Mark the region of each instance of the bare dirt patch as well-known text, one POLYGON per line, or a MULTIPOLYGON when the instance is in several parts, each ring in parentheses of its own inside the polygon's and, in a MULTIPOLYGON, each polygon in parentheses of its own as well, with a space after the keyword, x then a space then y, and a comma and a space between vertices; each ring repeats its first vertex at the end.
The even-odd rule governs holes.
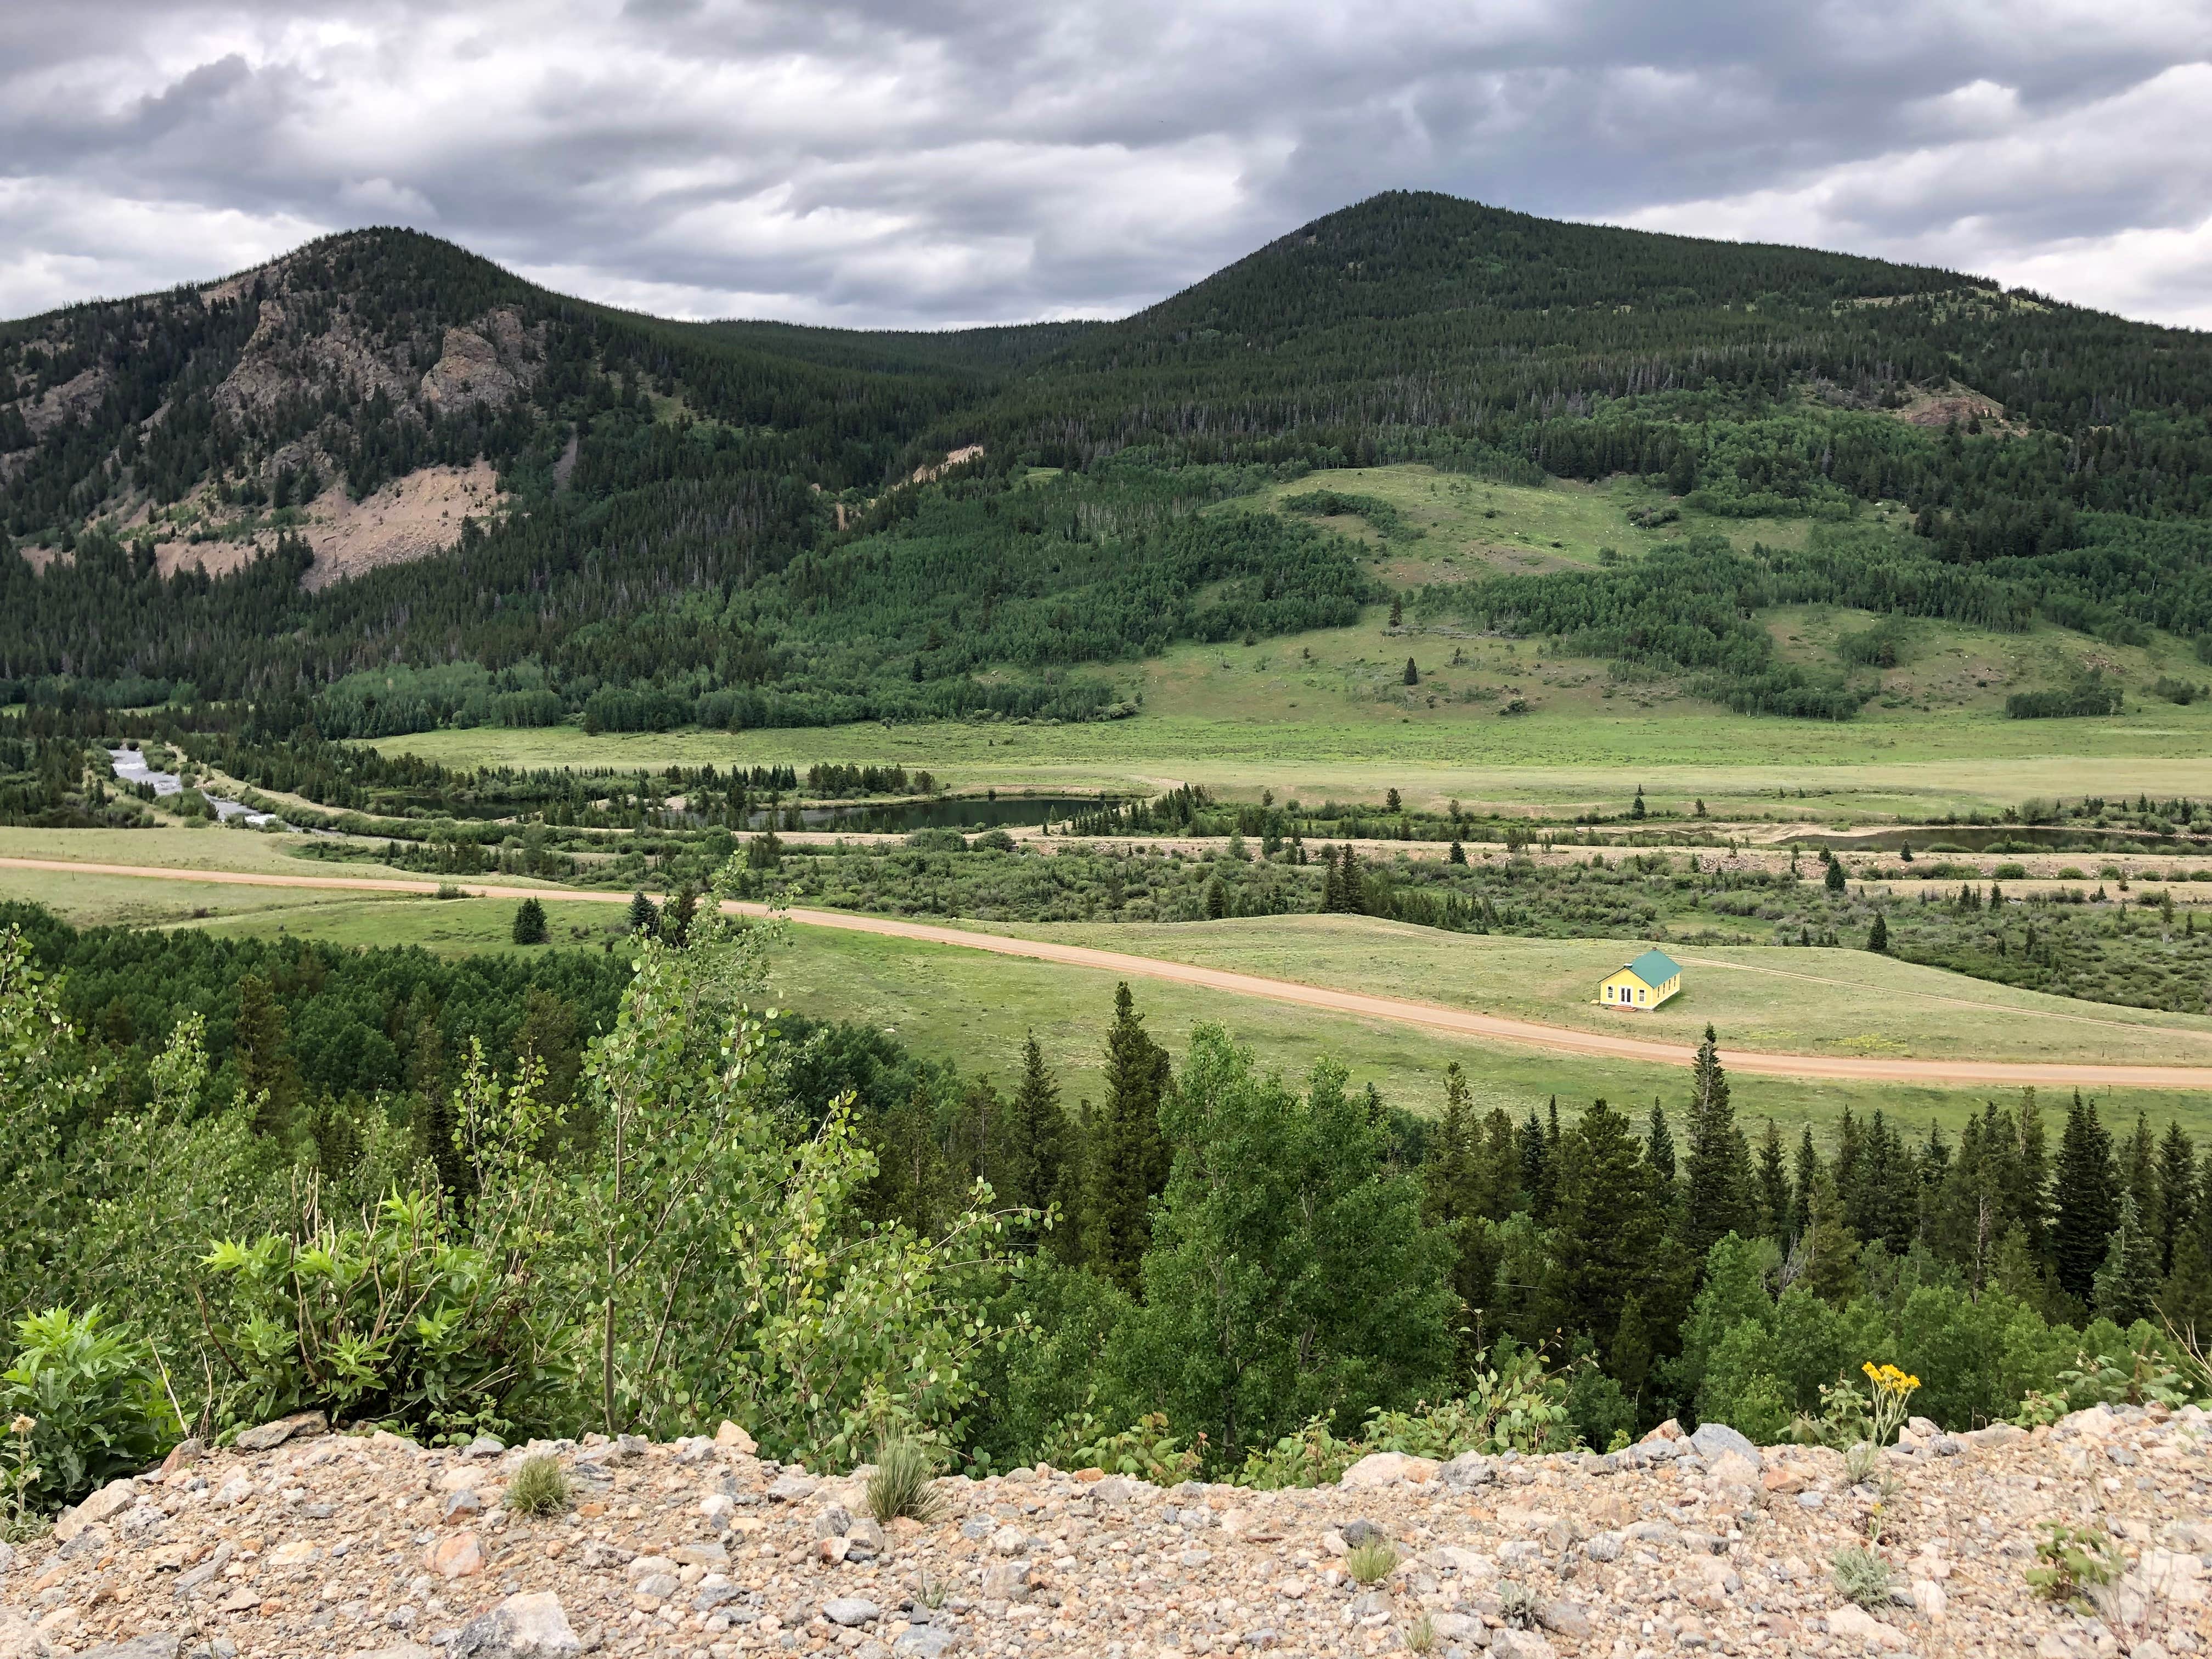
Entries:
MULTIPOLYGON (((492 465, 481 460, 466 468, 445 466, 422 469, 355 502, 341 483, 333 483, 309 507, 306 523, 298 527, 315 556, 302 585, 313 591, 386 565, 434 556, 447 550, 459 537, 465 518, 491 519, 503 512, 506 503, 492 465)), ((274 548, 280 532, 271 528, 249 539, 193 542, 179 538, 156 544, 157 567, 164 576, 197 567, 213 577, 234 573, 274 548)))
POLYGON ((2007 426, 2004 407, 1997 401, 1955 382, 1941 390, 1921 390, 1895 411, 1896 417, 1906 423, 1924 427, 1942 428, 1954 421, 1963 427, 1978 419, 1984 426, 2007 426))
POLYGON ((312 591, 383 566, 435 556, 454 544, 465 517, 490 518, 502 510, 505 503, 492 465, 480 459, 465 469, 447 466, 425 469, 389 483, 356 503, 337 484, 315 501, 306 535, 315 556, 304 584, 312 591))

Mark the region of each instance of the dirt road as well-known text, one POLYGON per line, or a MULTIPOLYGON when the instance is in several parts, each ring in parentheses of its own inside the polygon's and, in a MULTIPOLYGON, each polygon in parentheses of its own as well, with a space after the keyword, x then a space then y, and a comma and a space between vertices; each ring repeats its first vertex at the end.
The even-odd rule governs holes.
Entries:
MULTIPOLYGON (((1692 1064, 1692 1050, 1679 1044, 1570 1028, 1078 945, 850 913, 793 908, 780 913, 795 925, 896 938, 1161 981, 1557 1052, 1683 1066, 1692 1064)), ((1943 1085, 2212 1089, 2212 1067, 1907 1059, 1781 1054, 1730 1048, 1726 1054, 1729 1069, 1747 1074, 1943 1085)), ((433 895, 445 883, 199 870, 0 857, 0 868, 249 886, 417 895, 433 895)), ((628 904, 628 894, 470 883, 461 884, 471 896, 628 904)), ((767 906, 727 902, 731 914, 768 915, 767 906)))

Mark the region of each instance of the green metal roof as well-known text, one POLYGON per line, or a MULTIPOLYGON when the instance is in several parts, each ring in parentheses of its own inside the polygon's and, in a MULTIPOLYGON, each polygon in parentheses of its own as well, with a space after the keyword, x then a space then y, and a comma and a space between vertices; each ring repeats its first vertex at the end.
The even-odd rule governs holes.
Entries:
POLYGON ((1648 987, 1656 988, 1680 974, 1680 967, 1662 951, 1654 949, 1646 951, 1625 966, 1625 970, 1632 974, 1648 987))

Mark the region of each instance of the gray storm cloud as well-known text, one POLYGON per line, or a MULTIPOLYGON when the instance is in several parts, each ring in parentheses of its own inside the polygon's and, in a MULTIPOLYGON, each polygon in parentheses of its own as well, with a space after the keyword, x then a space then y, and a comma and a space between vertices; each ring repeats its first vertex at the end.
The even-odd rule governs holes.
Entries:
POLYGON ((477 3, 18 0, 0 12, 0 316, 207 276, 251 264, 321 232, 375 222, 418 224, 564 290, 675 315, 762 315, 859 325, 915 326, 1126 313, 1175 290, 1305 219, 1386 187, 1437 188, 1540 214, 1888 254, 1984 272, 2134 316, 2212 327, 2212 3, 2067 0, 1875 0, 1781 7, 1763 0, 1268 5, 1249 0, 744 4, 714 0, 481 0, 477 3))

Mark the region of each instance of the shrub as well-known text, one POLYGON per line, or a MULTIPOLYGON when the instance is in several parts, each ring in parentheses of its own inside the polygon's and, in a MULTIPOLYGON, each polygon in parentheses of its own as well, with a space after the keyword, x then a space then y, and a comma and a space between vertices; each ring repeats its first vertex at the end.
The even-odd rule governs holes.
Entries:
POLYGON ((2064 718, 2112 715, 2121 712, 2123 701, 2119 686, 2105 682, 2100 672, 2094 672, 2067 689, 2014 693, 2006 699, 2005 714, 2009 719, 2064 718))
POLYGON ((1503 1622, 1510 1627, 1524 1630, 1534 1629, 1539 1622, 1541 1599, 1534 1589, 1517 1581, 1507 1580, 1498 1583, 1496 1594, 1503 1622))
POLYGON ((1398 1565, 1400 1558, 1396 1548, 1389 1540, 1370 1538, 1351 1550, 1346 1559, 1346 1570, 1355 1581, 1364 1585, 1372 1585, 1388 1577, 1398 1565))
POLYGON ((218 1241, 203 1265, 228 1282, 235 1316, 213 1335, 240 1371, 223 1405, 228 1419, 259 1421, 313 1406, 339 1415, 389 1419, 444 1432, 508 1429, 520 1419, 550 1428, 568 1417, 552 1403, 579 1375, 572 1351, 580 1334, 545 1308, 535 1285, 507 1273, 444 1213, 437 1194, 391 1194, 359 1226, 337 1227, 310 1212, 294 1237, 273 1233, 252 1242, 218 1241))
POLYGON ((1871 1547, 1855 1544, 1838 1552, 1832 1562, 1832 1578, 1839 1595, 1870 1611, 1885 1606, 1890 1601, 1894 1573, 1887 1563, 1871 1547))
POLYGON ((878 1453, 876 1469, 866 1484, 866 1502, 870 1513, 878 1522, 885 1525, 901 1516, 925 1522, 934 1519, 939 1505, 932 1483, 936 1473, 930 1455, 921 1444, 909 1440, 887 1443, 878 1453))
POLYGON ((2117 1582, 2125 1565, 2116 1546, 2102 1529, 2094 1526, 2077 1527, 2054 1522, 2046 1523, 2045 1535, 2035 1546, 2039 1565, 2027 1570, 2025 1577, 2031 1586, 2049 1600, 2087 1608, 2090 1593, 2117 1582))
POLYGON ((1325 1418, 1315 1417, 1298 1433, 1281 1437, 1269 1450, 1250 1452, 1242 1469, 1233 1477, 1235 1484, 1262 1491, 1334 1484, 1366 1449, 1358 1443, 1341 1441, 1328 1430, 1325 1418))
POLYGON ((1073 1442, 1072 1452, 1065 1455, 1074 1467, 1097 1467, 1108 1473, 1141 1479, 1156 1485, 1170 1486, 1196 1476, 1202 1459, 1197 1450, 1182 1448, 1171 1432, 1169 1419, 1164 1413, 1152 1413, 1123 1431, 1085 1440, 1085 1431, 1094 1432, 1099 1425, 1087 1419, 1060 1427, 1056 1437, 1062 1442, 1073 1442))
POLYGON ((102 1309, 94 1305, 80 1316, 64 1307, 22 1319, 15 1327, 20 1350, 12 1368, 0 1376, 0 1419, 33 1419, 27 1443, 33 1472, 22 1483, 31 1507, 47 1512, 59 1508, 117 1476, 147 1466, 183 1431, 161 1384, 149 1348, 125 1330, 106 1327, 102 1309))
POLYGON ((538 1455, 526 1458, 510 1480, 504 1498, 507 1509, 527 1516, 546 1516, 566 1511, 571 1498, 569 1482, 556 1457, 550 1455, 538 1455))

